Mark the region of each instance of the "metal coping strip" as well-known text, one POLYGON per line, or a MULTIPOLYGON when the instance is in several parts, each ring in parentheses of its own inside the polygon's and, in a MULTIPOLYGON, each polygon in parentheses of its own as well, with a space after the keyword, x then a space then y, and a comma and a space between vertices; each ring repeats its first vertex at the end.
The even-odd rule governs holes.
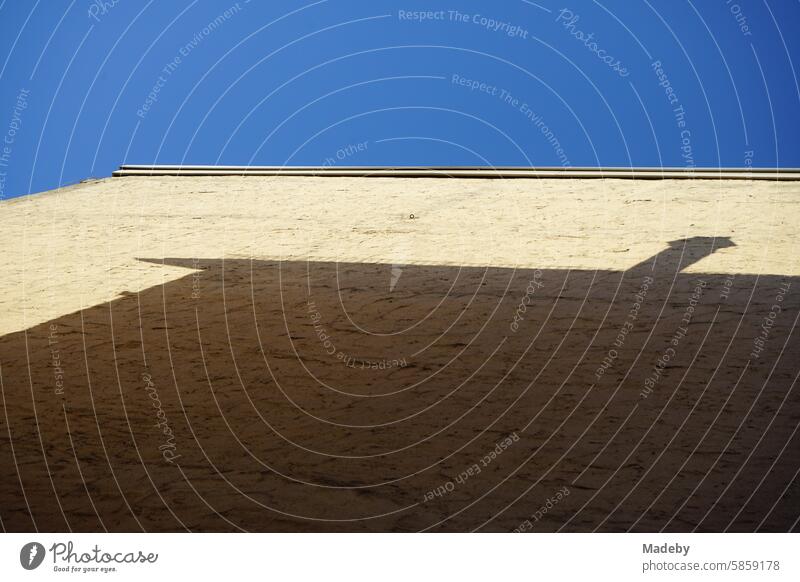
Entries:
POLYGON ((800 168, 669 168, 647 167, 635 168, 613 167, 606 168, 578 167, 563 168, 559 167, 431 167, 409 166, 402 167, 370 166, 213 166, 191 165, 123 165, 111 175, 115 177, 138 176, 320 176, 343 177, 391 177, 468 178, 500 179, 511 178, 584 178, 637 179, 720 179, 792 181, 800 179, 800 168))

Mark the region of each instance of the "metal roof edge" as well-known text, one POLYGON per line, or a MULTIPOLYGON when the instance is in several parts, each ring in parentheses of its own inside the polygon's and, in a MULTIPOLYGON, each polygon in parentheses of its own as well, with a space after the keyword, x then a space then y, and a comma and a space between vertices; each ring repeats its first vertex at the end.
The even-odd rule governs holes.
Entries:
POLYGON ((630 167, 538 167, 410 166, 224 166, 202 165, 135 165, 125 164, 112 173, 113 177, 140 176, 320 176, 343 177, 392 177, 473 178, 497 179, 510 178, 575 178, 586 179, 597 178, 620 179, 704 179, 773 180, 777 181, 800 180, 800 168, 688 168, 630 167))

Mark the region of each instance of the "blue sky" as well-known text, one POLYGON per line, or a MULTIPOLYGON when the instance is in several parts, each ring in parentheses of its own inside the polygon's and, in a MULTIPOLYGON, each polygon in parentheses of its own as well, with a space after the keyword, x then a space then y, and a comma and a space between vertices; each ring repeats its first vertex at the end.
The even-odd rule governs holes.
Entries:
POLYGON ((325 1, 314 2, 87 0, 0 0, 0 197, 6 198, 49 189, 93 176, 106 176, 121 163, 273 165, 422 165, 649 166, 800 167, 800 92, 794 65, 800 63, 800 1, 679 0, 532 2, 526 0, 437 2, 325 1))

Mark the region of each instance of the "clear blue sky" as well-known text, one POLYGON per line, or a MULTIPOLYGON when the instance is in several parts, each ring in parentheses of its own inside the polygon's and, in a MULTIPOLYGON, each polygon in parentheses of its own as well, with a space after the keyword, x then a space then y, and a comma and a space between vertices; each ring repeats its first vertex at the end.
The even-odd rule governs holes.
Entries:
POLYGON ((0 196, 6 198, 48 189, 92 176, 106 176, 121 163, 264 165, 337 165, 736 166, 800 166, 800 93, 795 65, 800 65, 800 3, 796 0, 685 0, 525 1, 396 2, 335 0, 313 2, 267 1, 0 0, 0 196))

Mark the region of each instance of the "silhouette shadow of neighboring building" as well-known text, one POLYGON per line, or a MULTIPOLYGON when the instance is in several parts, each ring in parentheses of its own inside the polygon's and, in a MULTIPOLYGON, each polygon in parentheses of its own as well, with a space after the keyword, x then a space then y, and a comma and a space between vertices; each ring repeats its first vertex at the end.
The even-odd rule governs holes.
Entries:
POLYGON ((467 531, 659 531, 784 531, 797 527, 800 403, 794 385, 799 369, 796 279, 789 277, 684 272, 689 266, 734 242, 727 238, 698 237, 672 242, 665 251, 626 270, 519 269, 404 265, 399 279, 386 264, 193 259, 142 259, 193 269, 186 277, 0 338, 0 361, 4 404, 0 516, 6 530, 223 531, 242 529, 258 531, 467 531))

